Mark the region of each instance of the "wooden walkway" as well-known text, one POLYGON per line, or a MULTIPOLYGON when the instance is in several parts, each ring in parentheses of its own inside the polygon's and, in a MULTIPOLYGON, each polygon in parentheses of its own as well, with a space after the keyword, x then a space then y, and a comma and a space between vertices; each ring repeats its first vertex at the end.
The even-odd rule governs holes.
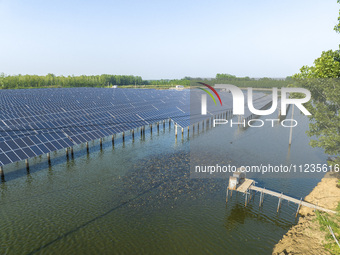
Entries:
POLYGON ((240 192, 244 193, 254 184, 254 180, 249 179, 245 178, 245 180, 236 190, 240 192))
MULTIPOLYGON (((277 212, 280 208, 282 199, 298 204, 298 207, 296 215, 296 217, 301 206, 305 206, 316 210, 323 211, 329 213, 336 213, 335 211, 318 206, 308 202, 302 201, 302 198, 299 200, 295 198, 285 195, 282 193, 280 193, 263 188, 255 186, 255 182, 254 180, 245 178, 245 181, 238 187, 237 187, 236 191, 240 192, 245 193, 246 197, 246 200, 245 205, 247 205, 248 201, 249 198, 251 198, 252 194, 247 191, 252 190, 260 193, 260 202, 259 206, 261 206, 263 202, 264 194, 267 194, 273 196, 280 198, 279 199, 277 210, 277 212), (251 195, 249 197, 247 195, 251 195)), ((228 201, 228 189, 227 192, 227 200, 225 201, 228 201)))
POLYGON ((253 185, 248 188, 250 189, 259 192, 263 194, 265 193, 266 194, 277 197, 280 199, 283 199, 297 204, 301 206, 304 206, 315 209, 316 210, 323 211, 329 213, 336 213, 335 211, 318 206, 301 200, 296 199, 286 195, 259 187, 253 185))

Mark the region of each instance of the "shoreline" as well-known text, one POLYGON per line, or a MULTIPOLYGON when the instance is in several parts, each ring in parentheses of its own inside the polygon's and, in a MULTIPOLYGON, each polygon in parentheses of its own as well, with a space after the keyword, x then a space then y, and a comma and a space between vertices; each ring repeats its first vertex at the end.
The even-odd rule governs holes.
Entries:
MULTIPOLYGON (((299 211, 300 216, 296 225, 292 226, 279 242, 275 245, 272 253, 273 255, 300 254, 332 254, 324 248, 325 236, 327 232, 321 231, 316 215, 312 208, 302 207, 299 211)), ((328 172, 314 188, 303 200, 332 210, 335 210, 340 200, 340 188, 337 187, 338 179, 338 174, 328 172)))

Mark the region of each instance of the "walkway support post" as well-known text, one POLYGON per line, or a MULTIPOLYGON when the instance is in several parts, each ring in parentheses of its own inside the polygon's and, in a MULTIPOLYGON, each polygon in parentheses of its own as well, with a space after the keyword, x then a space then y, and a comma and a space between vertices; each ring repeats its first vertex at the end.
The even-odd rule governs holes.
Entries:
POLYGON ((295 217, 297 217, 302 201, 302 197, 300 200, 300 203, 299 203, 295 217))
POLYGON ((281 206, 281 201, 283 193, 281 193, 281 197, 279 199, 277 208, 277 212, 278 212, 281 206))

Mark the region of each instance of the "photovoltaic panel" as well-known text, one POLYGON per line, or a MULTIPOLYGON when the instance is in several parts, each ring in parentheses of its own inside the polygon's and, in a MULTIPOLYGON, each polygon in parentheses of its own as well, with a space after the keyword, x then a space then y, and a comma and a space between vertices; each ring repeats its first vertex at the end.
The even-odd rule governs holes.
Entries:
MULTIPOLYGON (((231 109, 232 98, 230 93, 220 93, 224 106, 216 106, 208 99, 208 117, 200 114, 200 104, 201 90, 185 90, 181 91, 173 90, 90 88, 64 88, 48 89, 10 90, 0 90, 0 166, 76 145, 89 141, 129 130, 135 128, 169 119, 175 122, 180 126, 185 127, 206 119, 210 116, 231 109)), ((269 101, 264 95, 253 94, 259 99, 255 101, 254 106, 259 107, 269 101)))
POLYGON ((60 89, 1 90, 0 95, 0 166, 21 160, 40 155, 71 146, 136 128, 179 115, 175 106, 190 95, 187 91, 163 90, 127 89, 70 88, 60 89))

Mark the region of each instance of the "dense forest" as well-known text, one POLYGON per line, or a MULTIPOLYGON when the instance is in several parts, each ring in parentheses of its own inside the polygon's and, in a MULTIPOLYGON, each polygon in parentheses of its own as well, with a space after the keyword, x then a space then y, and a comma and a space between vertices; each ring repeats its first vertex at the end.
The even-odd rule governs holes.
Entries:
POLYGON ((53 74, 47 74, 46 76, 32 75, 6 75, 3 73, 0 74, 0 89, 7 89, 37 88, 56 87, 109 87, 113 85, 123 86, 134 85, 132 86, 155 87, 172 87, 176 85, 191 86, 198 86, 198 82, 204 82, 212 85, 217 84, 232 84, 241 87, 268 88, 275 87, 284 87, 293 82, 290 77, 282 79, 262 78, 257 79, 246 77, 238 77, 228 74, 217 74, 215 78, 206 79, 204 78, 199 78, 185 77, 182 79, 143 80, 141 76, 125 75, 112 75, 106 74, 98 75, 64 76, 57 76, 53 74))

